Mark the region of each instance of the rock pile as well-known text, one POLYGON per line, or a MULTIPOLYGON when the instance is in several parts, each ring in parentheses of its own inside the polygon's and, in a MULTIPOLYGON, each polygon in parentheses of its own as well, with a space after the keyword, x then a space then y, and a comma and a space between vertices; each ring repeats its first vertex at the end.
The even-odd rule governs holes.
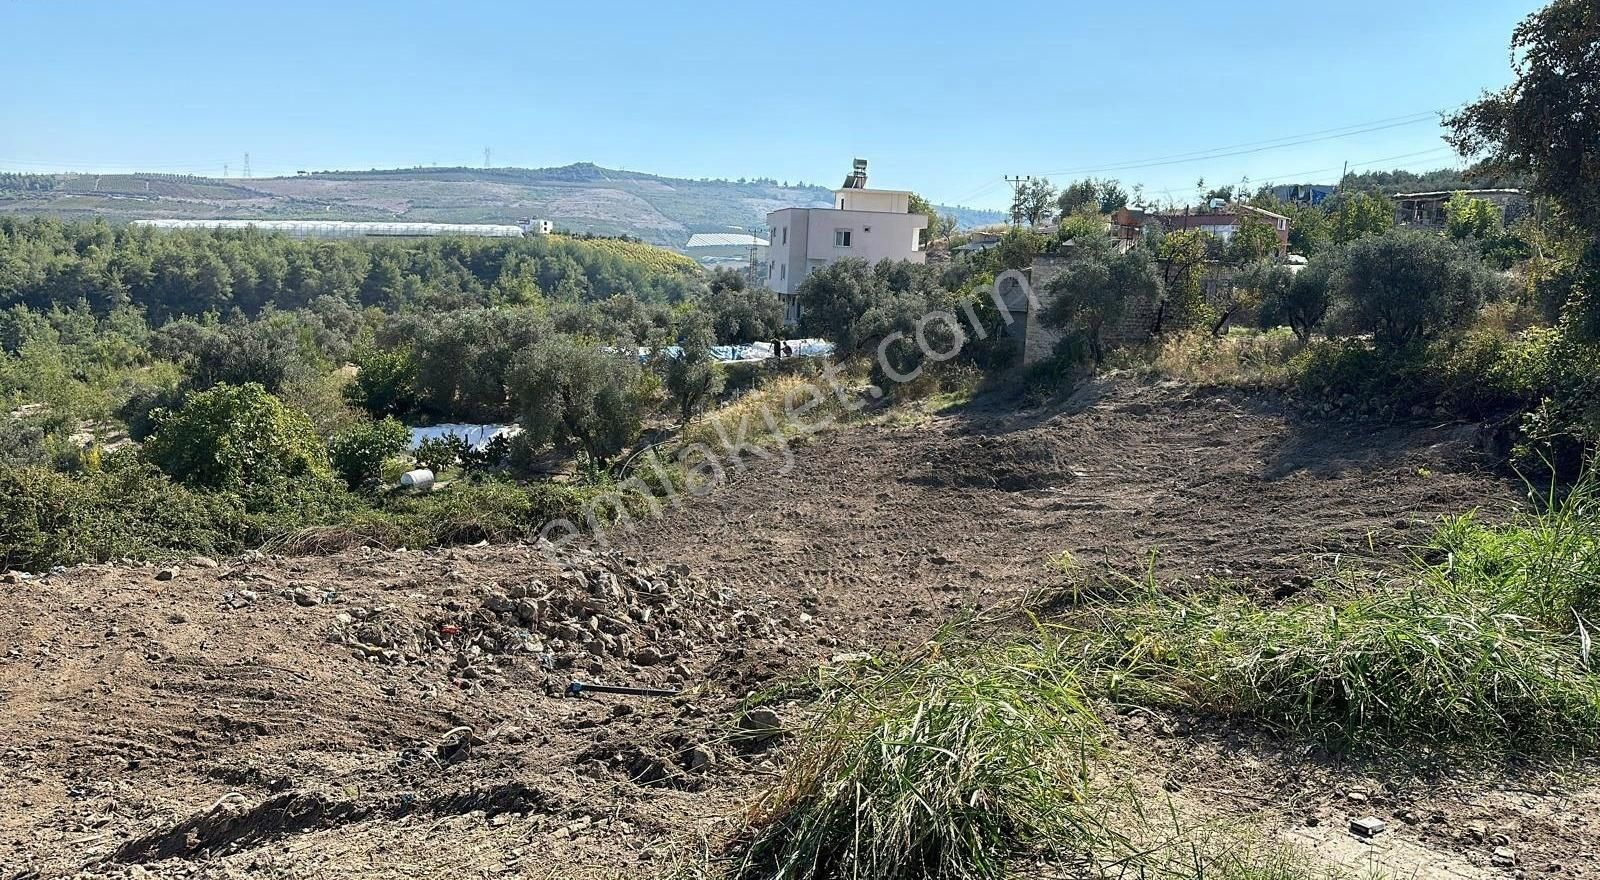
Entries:
POLYGON ((455 666, 471 679, 475 667, 501 658, 521 656, 536 660, 546 671, 573 670, 596 675, 626 671, 635 679, 646 669, 655 672, 647 678, 687 676, 690 657, 700 649, 736 639, 784 640, 788 623, 738 603, 732 591, 708 585, 681 566, 652 567, 616 552, 566 551, 523 579, 476 587, 466 599, 451 602, 439 618, 419 621, 389 609, 353 609, 340 617, 340 640, 365 656, 385 662, 403 662, 442 652, 453 654, 455 666))

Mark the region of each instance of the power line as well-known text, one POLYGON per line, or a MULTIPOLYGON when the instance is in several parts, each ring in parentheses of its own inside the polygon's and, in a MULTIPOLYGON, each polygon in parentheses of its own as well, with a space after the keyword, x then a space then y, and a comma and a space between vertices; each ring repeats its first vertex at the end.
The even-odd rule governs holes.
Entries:
POLYGON ((1089 174, 1133 170, 1199 162, 1252 154, 1341 138, 1412 125, 1427 121, 1427 118, 1418 118, 1403 122, 1395 122, 1350 130, 1336 134, 1270 143, 1248 148, 1221 148, 1164 159, 1134 162, 1091 168, 1067 169, 1045 172, 1043 174, 1070 175, 1089 174))
POLYGON ((959 205, 963 202, 973 199, 990 191, 1000 184, 1006 181, 1004 176, 993 179, 987 182, 977 190, 970 194, 956 200, 955 204, 959 205))
MULTIPOLYGON (((1209 154, 1238 149, 1282 145, 1286 142, 1300 142, 1306 139, 1326 136, 1330 138, 1362 133, 1368 130, 1380 130, 1385 127, 1411 125, 1456 108, 1451 107, 1438 110, 1429 110, 1347 124, 1339 126, 1260 140, 1224 145, 1138 160, 1126 164, 1140 164, 1182 159, 1202 159, 1209 154)), ((1045 173, 1074 173, 1074 169, 1065 169, 1045 173)), ((1096 169, 1084 169, 1076 173, 1100 170, 1096 169)))
MULTIPOLYGON (((1444 152, 1453 152, 1452 147, 1442 146, 1424 150, 1347 163, 1349 168, 1359 168, 1386 162, 1417 157, 1444 152)), ((1297 178, 1339 170, 1345 166, 1330 166, 1321 168, 1260 175, 1256 178, 1264 183, 1280 180, 1297 178)), ((1169 188, 1170 181, 1145 185, 1149 189, 1169 188)))
MULTIPOLYGON (((1091 168, 1063 169, 1041 172, 1035 176, 1090 174, 1187 164, 1251 154, 1418 124, 1465 104, 1434 110, 1422 111, 1267 139, 1208 148, 1146 159, 1091 168)), ((1008 180, 1004 177, 991 180, 979 188, 957 200, 958 204, 986 195, 1008 180)))

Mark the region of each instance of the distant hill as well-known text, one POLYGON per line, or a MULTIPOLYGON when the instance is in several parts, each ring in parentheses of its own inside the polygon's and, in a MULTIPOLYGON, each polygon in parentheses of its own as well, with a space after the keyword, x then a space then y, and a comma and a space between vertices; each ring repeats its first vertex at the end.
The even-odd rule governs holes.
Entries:
MULTIPOLYGON (((831 189, 814 185, 786 185, 770 179, 740 181, 672 178, 581 163, 553 168, 428 168, 303 173, 292 177, 233 179, 163 174, 0 174, 0 214, 40 214, 70 218, 103 217, 115 222, 141 218, 199 218, 388 220, 489 223, 513 223, 522 218, 549 219, 562 231, 629 236, 680 249, 694 232, 727 231, 729 227, 764 230, 766 212, 784 207, 825 207, 831 204, 831 189)), ((940 212, 954 214, 963 228, 1004 220, 1001 212, 941 206, 940 212)))

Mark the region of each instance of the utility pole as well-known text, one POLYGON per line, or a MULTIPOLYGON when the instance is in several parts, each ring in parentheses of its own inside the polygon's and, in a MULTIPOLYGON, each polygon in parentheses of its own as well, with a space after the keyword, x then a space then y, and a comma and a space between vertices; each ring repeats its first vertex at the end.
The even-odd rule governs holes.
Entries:
POLYGON ((1021 176, 1015 177, 1007 176, 1003 178, 1007 183, 1012 184, 1013 192, 1012 221, 1013 225, 1020 225, 1022 220, 1021 213, 1021 193, 1023 186, 1032 181, 1032 176, 1021 176))
POLYGON ((752 290, 758 288, 758 259, 759 253, 758 249, 757 236, 752 232, 748 252, 748 287, 752 290))

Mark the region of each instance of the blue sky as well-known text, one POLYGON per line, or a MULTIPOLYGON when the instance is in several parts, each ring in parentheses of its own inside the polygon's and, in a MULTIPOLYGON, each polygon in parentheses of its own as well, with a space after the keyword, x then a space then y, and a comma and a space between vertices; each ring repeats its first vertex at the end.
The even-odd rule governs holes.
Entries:
POLYGON ((1452 165, 1433 112, 1508 82, 1508 35, 1539 0, 1373 0, 1075 3, 591 2, 384 2, 166 3, 9 1, 0 4, 0 77, 10 85, 0 103, 0 170, 165 171, 237 175, 247 151, 256 176, 314 169, 480 164, 489 145, 494 165, 545 166, 581 161, 676 176, 762 176, 836 185, 856 155, 870 159, 873 186, 919 190, 936 201, 998 208, 1009 202, 1003 174, 1048 174, 1057 184, 1092 170, 1180 201, 1193 197, 1195 182, 1335 180, 1344 161, 1362 169, 1452 165))

